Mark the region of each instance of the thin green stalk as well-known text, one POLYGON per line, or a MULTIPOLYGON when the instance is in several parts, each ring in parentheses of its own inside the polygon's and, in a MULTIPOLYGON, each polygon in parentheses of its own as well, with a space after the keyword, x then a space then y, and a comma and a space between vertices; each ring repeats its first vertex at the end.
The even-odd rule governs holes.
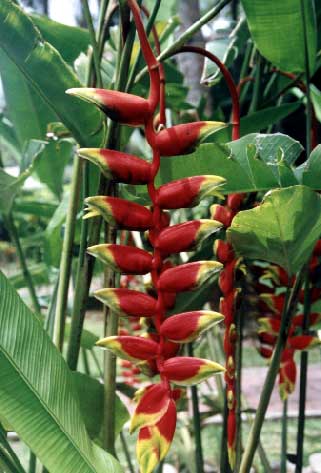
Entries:
MULTIPOLYGON (((219 14, 224 7, 229 4, 231 0, 221 0, 216 6, 212 8, 197 21, 192 25, 183 33, 179 37, 176 41, 165 49, 158 57, 158 61, 163 61, 172 55, 178 50, 194 36, 202 27, 204 25, 210 21, 219 14)), ((139 82, 140 80, 147 71, 146 66, 137 76, 135 82, 139 82)))
MULTIPOLYGON (((299 406, 297 441, 297 451, 296 466, 295 473, 301 473, 303 467, 304 445, 305 414, 306 402, 307 371, 308 369, 308 351, 302 351, 300 358, 300 383, 299 406)), ((310 85, 310 70, 308 48, 308 42, 306 21, 305 6, 304 1, 301 0, 301 14, 304 36, 305 77, 306 81, 306 155, 309 156, 311 152, 311 129, 312 109, 310 85)), ((307 267, 305 276, 304 297, 304 312, 302 332, 306 334, 309 328, 309 321, 311 306, 309 271, 307 267)))
POLYGON ((3 450, 2 446, 0 444, 0 471, 4 473, 19 473, 19 471, 16 467, 16 465, 12 462, 11 458, 7 455, 7 452, 3 450))
POLYGON ((252 97, 251 103, 249 109, 249 113, 253 113, 258 110, 258 107, 260 99, 261 82, 262 78, 262 60, 261 56, 258 51, 257 54, 257 60, 256 67, 255 78, 252 97))
POLYGON ((227 439, 227 424, 228 414, 227 397, 225 393, 224 398, 223 420, 222 425, 221 445, 220 468, 220 472, 228 473, 232 473, 232 471, 230 465, 228 456, 227 439))
POLYGON ((72 253, 76 224, 76 219, 79 200, 81 181, 81 162, 79 158, 75 156, 73 166, 73 170, 71 182, 70 196, 67 213, 65 231, 63 242, 59 273, 59 280, 57 292, 57 299, 55 313, 53 332, 53 343, 61 350, 63 344, 67 302, 70 277, 73 254, 72 253))
POLYGON ((135 473, 135 470, 133 466, 131 461, 131 457, 127 444, 123 431, 121 431, 120 434, 120 438, 122 446, 125 456, 129 471, 131 472, 129 473, 135 473))
POLYGON ((92 48, 93 60, 96 78, 97 84, 98 87, 102 87, 102 79, 100 69, 100 58, 98 42, 97 42, 94 28, 92 18, 87 0, 81 0, 82 7, 89 33, 90 41, 92 48))
POLYGON ((37 462, 37 458, 35 454, 31 451, 30 452, 29 462, 28 473, 36 473, 37 462))
POLYGON ((0 425, 0 447, 3 451, 3 455, 4 454, 9 457, 12 462, 15 466, 17 472, 21 473, 25 473, 25 471, 22 466, 19 459, 14 451, 11 446, 7 438, 6 433, 6 432, 1 424, 0 425))
POLYGON ((302 284, 304 269, 302 269, 297 276, 295 284, 291 291, 287 290, 286 296, 282 313, 280 330, 266 378, 264 383, 254 421, 249 434, 248 439, 242 459, 240 467, 240 473, 249 473, 259 441, 261 430, 269 403, 275 382, 279 369, 281 354, 285 346, 292 317, 296 308, 298 294, 302 284))
MULTIPOLYGON (((217 349, 217 345, 216 340, 218 336, 217 329, 215 326, 212 331, 208 330, 206 333, 209 350, 210 356, 211 359, 220 362, 220 356, 217 349)), ((222 377, 220 376, 215 376, 215 380, 218 392, 220 403, 223 407, 224 404, 225 394, 222 377)))
POLYGON ((281 444, 281 456, 280 469, 280 473, 286 473, 287 455, 287 427, 288 423, 287 412, 288 404, 287 399, 283 401, 282 423, 281 444))
POLYGON ((22 248, 18 231, 16 227, 12 213, 9 214, 4 220, 7 228, 9 232, 11 238, 16 248, 19 261, 23 275, 31 300, 33 308, 36 313, 41 313, 41 309, 36 293, 30 272, 27 265, 25 255, 22 248))
MULTIPOLYGON (((126 87, 126 92, 130 91, 134 83, 139 65, 142 55, 141 50, 140 50, 136 57, 135 62, 131 70, 129 78, 126 87)), ((155 21, 159 8, 160 8, 161 0, 156 0, 152 11, 147 23, 146 28, 146 32, 147 36, 149 35, 152 29, 152 27, 155 21)))
MULTIPOLYGON (((191 390, 192 401, 193 417, 194 432, 195 450, 195 457, 196 473, 204 473, 204 462, 202 445, 201 432, 201 421, 200 414, 198 393, 197 386, 191 386, 190 390, 191 390)), ((187 347, 188 356, 193 357, 193 344, 189 343, 187 347)))
MULTIPOLYGON (((302 351, 300 357, 300 372, 299 395, 299 405, 298 424, 297 437, 296 460, 296 466, 295 473, 301 473, 303 468, 304 446, 305 417, 306 399, 307 376, 308 366, 308 351, 302 351)), ((308 331, 309 325, 309 319, 311 307, 310 280, 309 282, 309 272, 307 269, 305 277, 304 300, 303 332, 305 335, 308 331)))
POLYGON ((46 315, 44 326, 44 328, 47 332, 51 339, 53 336, 55 317, 55 313, 57 305, 57 299, 59 283, 59 275, 56 280, 50 302, 46 315))
POLYGON ((90 352, 93 359, 93 361, 96 367, 100 378, 102 379, 103 377, 103 372, 100 366, 99 361, 95 352, 93 351, 95 350, 91 350, 90 352))

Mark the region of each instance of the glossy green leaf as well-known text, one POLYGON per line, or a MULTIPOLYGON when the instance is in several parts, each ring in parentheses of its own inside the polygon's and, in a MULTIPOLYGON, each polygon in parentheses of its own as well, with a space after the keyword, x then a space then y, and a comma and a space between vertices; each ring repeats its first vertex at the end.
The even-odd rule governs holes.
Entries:
POLYGON ((309 157, 307 161, 300 166, 297 170, 297 172, 301 179, 303 184, 310 187, 317 189, 321 189, 321 145, 318 145, 312 152, 309 157))
POLYGON ((0 366, 1 372, 0 395, 0 419, 8 422, 37 456, 43 465, 52 473, 113 473, 121 471, 119 463, 90 440, 85 427, 79 407, 78 396, 69 370, 63 358, 51 341, 39 322, 23 302, 2 273, 0 273, 0 366))
MULTIPOLYGON (((87 430, 91 438, 98 438, 101 433, 103 418, 104 388, 102 384, 96 379, 84 374, 75 372, 73 376, 80 402, 80 407, 87 430)), ((129 412, 117 394, 116 395, 115 418, 115 434, 118 435, 122 429, 124 424, 129 420, 129 412)))
POLYGON ((293 171, 292 165, 301 153, 303 149, 300 143, 285 135, 279 133, 271 135, 251 134, 225 145, 211 143, 202 145, 193 153, 189 155, 162 159, 158 183, 163 183, 189 176, 208 174, 220 175, 226 179, 226 183, 223 189, 223 193, 243 192, 266 191, 272 188, 283 187, 298 183, 293 171))
MULTIPOLYGON (((299 101, 294 103, 284 104, 278 105, 280 106, 269 107, 258 111, 241 118, 240 125, 240 136, 242 137, 251 133, 257 133, 268 128, 270 126, 278 123, 297 110, 301 104, 299 101)), ((219 131, 212 135, 215 142, 221 142, 225 143, 231 140, 232 132, 232 127, 229 126, 219 131)), ((207 141, 211 141, 210 137, 207 141)))
POLYGON ((321 196, 306 186, 294 186, 288 188, 276 190, 268 193, 260 205, 252 209, 239 212, 234 218, 231 226, 227 232, 228 238, 231 242, 237 254, 246 258, 263 260, 281 265, 290 275, 295 274, 308 260, 321 233, 321 196))
POLYGON ((81 52, 86 52, 90 43, 88 31, 82 28, 66 25, 52 20, 45 16, 34 14, 30 16, 34 24, 38 27, 43 38, 55 48, 57 49, 65 61, 72 64, 78 57, 81 52))
POLYGON ((271 0, 267 1, 259 0, 242 0, 242 4, 245 12, 251 34, 256 45, 261 54, 275 66, 283 70, 291 72, 302 72, 305 70, 304 49, 304 38, 301 5, 302 2, 305 5, 305 11, 309 58, 310 71, 314 71, 317 48, 316 22, 313 1, 301 2, 301 0, 271 0))
POLYGON ((92 106, 65 94, 66 89, 73 87, 82 87, 73 71, 64 61, 55 48, 48 43, 44 41, 39 31, 21 8, 9 0, 3 0, 0 5, 0 48, 18 68, 28 82, 36 91, 58 118, 71 132, 79 143, 85 146, 98 146, 101 140, 101 114, 92 106))

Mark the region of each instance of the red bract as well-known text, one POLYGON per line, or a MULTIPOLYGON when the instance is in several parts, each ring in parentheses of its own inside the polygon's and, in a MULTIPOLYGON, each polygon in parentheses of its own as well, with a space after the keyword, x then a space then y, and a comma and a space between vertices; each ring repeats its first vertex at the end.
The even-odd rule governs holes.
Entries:
MULTIPOLYGON (((99 166, 105 176, 119 182, 133 184, 146 184, 151 202, 150 209, 117 197, 97 196, 87 198, 88 213, 86 217, 100 216, 111 225, 122 229, 143 231, 148 230, 149 241, 153 247, 153 254, 131 246, 111 244, 91 246, 87 251, 115 270, 127 274, 145 274, 150 271, 153 287, 150 292, 155 298, 143 293, 125 288, 118 289, 106 288, 96 291, 94 296, 119 315, 130 317, 147 317, 145 324, 148 333, 137 336, 127 335, 123 328, 123 335, 107 337, 99 341, 99 345, 136 364, 138 370, 149 376, 160 375, 159 384, 153 384, 137 395, 139 399, 131 424, 131 431, 140 428, 137 450, 141 473, 150 473, 156 465, 167 453, 175 431, 177 390, 172 389, 171 382, 184 385, 194 384, 214 374, 224 371, 223 366, 208 360, 176 356, 180 348, 179 343, 190 341, 199 335, 201 331, 222 319, 220 314, 207 311, 190 312, 165 319, 167 309, 174 306, 177 292, 196 289, 220 271, 222 265, 216 261, 194 262, 175 267, 168 261, 164 262, 163 258, 175 253, 192 249, 210 234, 222 227, 221 222, 204 220, 182 224, 169 228, 170 215, 163 210, 195 206, 206 196, 217 195, 225 180, 217 176, 194 176, 167 183, 156 190, 155 177, 159 170, 161 156, 173 156, 191 152, 202 138, 226 125, 218 122, 201 122, 179 125, 157 132, 154 127, 156 107, 160 105, 160 120, 165 126, 164 113, 163 88, 164 82, 163 71, 155 57, 148 42, 140 16, 140 10, 135 0, 127 0, 136 24, 142 52, 148 67, 150 82, 150 91, 148 99, 118 92, 99 89, 73 89, 69 92, 95 104, 113 120, 133 126, 143 125, 146 138, 152 149, 153 159, 151 165, 137 157, 106 149, 81 149, 78 154, 99 166), (183 318, 183 330, 175 329, 183 318)), ((135 368, 127 366, 123 376, 132 382, 135 368)))
POLYGON ((90 247, 87 250, 88 253, 96 257, 104 263, 112 267, 114 271, 120 272, 124 274, 138 274, 140 275, 149 273, 152 268, 152 258, 151 254, 141 249, 124 245, 110 244, 103 244, 90 247))
POLYGON ((89 88, 73 88, 67 90, 66 93, 73 95, 96 105, 111 119, 120 123, 135 126, 143 125, 146 122, 153 112, 150 108, 149 102, 141 97, 126 93, 112 90, 89 88))
POLYGON ((148 230, 152 225, 152 212, 140 205, 120 198, 105 196, 95 196, 86 198, 85 201, 88 207, 88 213, 84 216, 88 218, 100 215, 109 223, 121 229, 134 230, 148 230))
POLYGON ((218 189, 223 185, 225 181, 223 178, 216 176, 195 176, 174 181, 164 185, 159 188, 157 202, 160 207, 164 209, 172 209, 192 207, 199 204, 199 203, 206 195, 217 195, 218 189))
POLYGON ((223 225, 219 222, 203 219, 205 220, 196 220, 179 224, 166 228, 159 234, 157 239, 154 243, 154 246, 161 251, 164 256, 185 251, 190 251, 200 244, 208 236, 220 230, 223 225))
POLYGON ((170 128, 162 130, 155 137, 155 146, 158 150, 161 156, 174 156, 187 154, 193 152, 199 143, 209 135, 226 126, 226 124, 221 122, 205 122, 200 122, 188 123, 174 126, 170 128))
POLYGON ((138 185, 141 184, 146 184, 149 182, 151 173, 151 165, 142 159, 138 158, 138 157, 117 151, 105 149, 99 149, 83 148, 78 150, 78 155, 81 157, 86 159, 99 166, 101 171, 105 177, 112 179, 118 182, 138 185))

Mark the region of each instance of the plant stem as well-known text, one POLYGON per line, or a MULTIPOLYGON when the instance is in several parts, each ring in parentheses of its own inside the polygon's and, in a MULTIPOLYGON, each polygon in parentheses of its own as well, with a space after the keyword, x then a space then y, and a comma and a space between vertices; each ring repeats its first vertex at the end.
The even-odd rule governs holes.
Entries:
MULTIPOLYGON (((305 414, 306 402, 307 371, 308 369, 308 351, 302 351, 300 357, 300 382, 299 405, 298 426, 297 437, 296 466, 295 473, 301 473, 303 465, 304 445, 305 414)), ((306 154, 308 158, 311 151, 311 129, 312 107, 310 91, 310 71, 307 33, 305 9, 304 1, 301 0, 301 14, 304 36, 305 77, 306 81, 306 154)), ((305 276, 304 295, 304 311, 302 331, 303 335, 307 333, 309 328, 309 319, 311 307, 310 287, 309 276, 309 268, 307 268, 305 276)))
POLYGON ((220 468, 220 472, 228 473, 232 473, 230 465, 228 456, 227 439, 227 424, 228 414, 227 397, 225 393, 224 398, 223 418, 222 425, 221 445, 220 468))
POLYGON ((3 455, 4 455, 9 458, 13 465, 14 464, 16 469, 13 471, 16 471, 20 473, 25 473, 25 471, 22 466, 19 459, 14 451, 11 446, 6 436, 6 432, 1 424, 0 425, 0 452, 3 451, 3 455))
POLYGON ((120 434, 120 438, 122 446, 130 473, 135 473, 135 470, 132 464, 131 459, 130 453, 128 448, 126 440, 123 432, 121 430, 120 434))
MULTIPOLYGON (((199 402, 197 386, 191 386, 192 405, 193 411, 194 438, 195 440, 195 457, 196 473, 204 473, 204 464, 202 444, 201 433, 201 422, 199 406, 199 402)), ((189 357, 193 357, 193 344, 189 343, 187 347, 188 355, 189 357)))
MULTIPOLYGON (((193 37, 202 27, 204 25, 210 21, 216 16, 220 13, 220 11, 232 0, 221 0, 216 6, 212 8, 197 21, 192 25, 183 33, 179 37, 174 43, 169 46, 158 56, 157 61, 163 61, 172 55, 193 37)), ((139 82, 143 75, 147 72, 146 66, 137 76, 135 82, 139 82)))
MULTIPOLYGON (((300 374, 299 397, 299 408, 298 423, 297 438, 296 461, 296 466, 295 473, 301 473, 303 465, 304 443, 305 416, 306 398, 307 375, 308 367, 308 351, 302 351, 300 358, 300 374)), ((307 270, 305 276, 304 299, 304 307, 302 331, 304 335, 308 332, 309 324, 309 319, 311 307, 311 300, 309 276, 309 270, 307 270)))
POLYGON ((22 248, 20 240, 18 231, 16 227, 12 213, 10 211, 9 215, 4 218, 5 224, 9 232, 11 238, 16 248, 19 261, 21 268, 29 293, 34 311, 39 314, 41 313, 41 309, 36 293, 30 272, 27 265, 25 255, 22 248))
POLYGON ((98 88, 102 86, 102 82, 100 70, 100 57, 98 44, 96 40, 95 32, 93 24, 92 18, 87 0, 81 0, 82 7, 87 26, 88 27, 89 35, 93 53, 93 60, 96 78, 98 88))
POLYGON ((36 455, 31 451, 30 450, 29 464, 28 473, 36 473, 37 459, 36 455))
POLYGON ((280 469, 280 473, 286 473, 287 453, 287 409, 288 405, 287 400, 284 400, 283 403, 282 423, 281 444, 281 456, 280 469))
POLYGON ((257 446, 259 441, 261 429, 264 421, 265 416, 279 369, 281 354, 285 346, 292 317, 296 308, 298 294, 301 287, 304 269, 304 267, 298 274, 294 285, 291 291, 291 293, 288 287, 282 313, 280 330, 266 378, 264 383, 254 421, 249 434, 247 443, 241 463, 240 468, 240 473, 249 473, 257 446))
POLYGON ((72 251, 74 239, 76 223, 76 218, 79 200, 81 181, 81 161, 79 157, 75 157, 73 165, 73 170, 71 182, 70 196, 66 219, 66 223, 60 263, 59 278, 57 293, 57 299, 54 322, 53 335, 53 342, 61 351, 64 337, 64 331, 69 284, 71 272, 72 258, 73 256, 72 251))
POLYGON ((258 110, 258 106, 260 99, 261 80, 262 72, 262 58, 258 51, 257 52, 257 61, 256 65, 255 78, 252 98, 248 113, 253 113, 258 110))

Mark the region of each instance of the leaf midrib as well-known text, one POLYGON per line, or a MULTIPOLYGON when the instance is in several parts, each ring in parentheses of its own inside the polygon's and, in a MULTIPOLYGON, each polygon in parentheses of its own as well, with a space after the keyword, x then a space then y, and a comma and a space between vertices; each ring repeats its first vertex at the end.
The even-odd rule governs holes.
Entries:
POLYGON ((70 434, 64 429, 62 424, 52 410, 45 404, 37 390, 33 387, 19 367, 15 362, 9 352, 0 344, 0 350, 9 363, 22 379, 24 383, 31 393, 37 398, 46 414, 53 420, 58 427, 61 432, 70 442, 74 449, 78 452, 80 456, 88 466, 93 473, 97 473, 97 471, 92 465, 90 461, 87 457, 82 451, 72 438, 70 434))

